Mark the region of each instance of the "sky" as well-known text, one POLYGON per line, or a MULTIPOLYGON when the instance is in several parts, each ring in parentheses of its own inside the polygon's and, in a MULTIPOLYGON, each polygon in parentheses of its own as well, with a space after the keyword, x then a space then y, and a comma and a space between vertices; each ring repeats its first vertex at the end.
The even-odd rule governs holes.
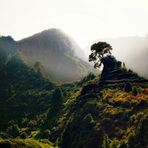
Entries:
POLYGON ((99 38, 110 38, 125 36, 145 36, 148 32, 148 0, 0 0, 0 35, 11 35, 16 41, 42 31, 46 29, 55 28, 59 28, 70 36, 83 48, 87 46, 91 42, 99 38))

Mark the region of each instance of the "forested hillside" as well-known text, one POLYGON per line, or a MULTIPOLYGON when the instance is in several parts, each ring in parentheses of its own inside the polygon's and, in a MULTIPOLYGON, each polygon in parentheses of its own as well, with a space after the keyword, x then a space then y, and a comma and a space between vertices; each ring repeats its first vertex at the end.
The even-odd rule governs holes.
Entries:
POLYGON ((17 45, 15 41, 10 37, 1 37, 0 40, 0 59, 1 63, 0 68, 0 115, 1 119, 3 119, 1 123, 0 121, 0 126, 1 130, 6 130, 7 127, 8 129, 9 122, 12 122, 19 121, 20 124, 23 119, 23 118, 41 114, 43 110, 44 110, 49 107, 48 100, 48 96, 50 95, 50 91, 56 86, 52 83, 43 78, 40 74, 36 72, 32 69, 27 66, 19 59, 17 51, 17 45))
POLYGON ((104 67, 101 75, 96 76, 91 73, 86 76, 79 81, 69 83, 55 84, 44 78, 40 72, 33 69, 24 64, 18 55, 18 44, 10 37, 0 37, 0 59, 1 63, 0 68, 0 120, 0 147, 35 147, 50 148, 54 147, 65 148, 140 148, 146 148, 148 144, 148 80, 141 77, 136 73, 131 70, 127 69, 125 65, 110 54, 111 45, 104 43, 97 43, 106 49, 100 52, 97 45, 91 47, 92 54, 89 57, 89 61, 95 61, 98 53, 93 51, 94 49, 98 51, 100 55, 100 63, 95 62, 95 67, 99 67, 102 63, 104 67), (107 53, 104 57, 103 55, 107 53))

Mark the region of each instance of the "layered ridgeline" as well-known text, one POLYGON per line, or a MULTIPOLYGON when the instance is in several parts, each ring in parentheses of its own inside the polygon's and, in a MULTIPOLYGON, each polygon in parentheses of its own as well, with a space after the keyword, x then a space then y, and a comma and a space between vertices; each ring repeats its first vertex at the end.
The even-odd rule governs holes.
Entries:
POLYGON ((84 76, 90 71, 90 65, 81 59, 84 55, 79 46, 69 37, 58 29, 50 29, 34 35, 30 37, 24 39, 20 41, 18 41, 20 55, 24 62, 28 65, 35 68, 36 70, 41 72, 43 75, 51 80, 62 82, 69 81, 79 80, 84 76))

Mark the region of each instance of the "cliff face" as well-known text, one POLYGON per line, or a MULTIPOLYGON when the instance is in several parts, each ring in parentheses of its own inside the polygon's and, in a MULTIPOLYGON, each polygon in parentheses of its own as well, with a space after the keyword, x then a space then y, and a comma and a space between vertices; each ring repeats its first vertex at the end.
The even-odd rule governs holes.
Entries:
POLYGON ((59 30, 55 29, 50 29, 34 35, 25 39, 18 41, 19 46, 19 50, 21 57, 27 65, 31 66, 33 67, 36 62, 39 62, 40 64, 41 73, 45 76, 52 80, 57 81, 63 81, 61 82, 68 81, 72 81, 81 79, 88 72, 90 68, 89 64, 88 64, 79 58, 77 54, 82 55, 83 53, 76 43, 66 35, 59 30))

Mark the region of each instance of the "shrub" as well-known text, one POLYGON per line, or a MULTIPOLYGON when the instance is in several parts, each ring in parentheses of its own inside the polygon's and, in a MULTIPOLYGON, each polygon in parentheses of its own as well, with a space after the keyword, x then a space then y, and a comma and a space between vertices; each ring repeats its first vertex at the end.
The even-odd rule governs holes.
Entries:
POLYGON ((7 133, 11 135, 12 136, 14 137, 12 138, 17 138, 15 137, 19 136, 19 128, 17 124, 14 124, 10 126, 7 128, 7 133))
POLYGON ((88 114, 84 117, 83 121, 88 122, 86 123, 90 123, 94 122, 94 120, 91 114, 88 114))
POLYGON ((37 121, 35 120, 31 120, 28 122, 28 126, 32 129, 36 129, 35 128, 37 125, 37 121))
POLYGON ((35 138, 40 139, 49 139, 50 134, 51 134, 50 130, 46 129, 47 130, 41 131, 35 136, 35 138))
POLYGON ((52 118, 56 116, 59 112, 63 106, 63 100, 64 98, 63 93, 60 87, 58 88, 57 88, 53 91, 51 99, 51 104, 50 109, 48 113, 48 118, 52 118))
POLYGON ((94 79, 95 77, 96 76, 92 73, 90 73, 82 79, 78 84, 79 86, 80 84, 80 86, 89 81, 94 79))
POLYGON ((127 82, 125 85, 124 90, 125 92, 129 92, 132 91, 132 87, 131 83, 127 82))
POLYGON ((128 143, 129 148, 146 148, 148 144, 148 123, 147 125, 148 121, 148 115, 145 116, 141 118, 143 119, 141 119, 139 124, 135 132, 136 133, 134 133, 129 136, 128 143))
POLYGON ((7 139, 12 137, 8 134, 4 132, 0 132, 0 140, 2 138, 3 139, 7 139))
POLYGON ((137 96, 138 92, 138 90, 136 86, 134 88, 133 86, 132 93, 134 96, 137 96))
POLYGON ((23 132, 20 134, 20 138, 25 139, 27 138, 27 136, 26 132, 23 132))
POLYGON ((109 148, 116 148, 120 147, 120 143, 117 139, 113 139, 110 144, 109 148))
POLYGON ((50 134, 51 134, 50 130, 46 129, 43 133, 43 138, 49 139, 50 134))
POLYGON ((120 148, 127 148, 127 144, 126 143, 122 141, 120 145, 120 148))
POLYGON ((103 143, 102 147, 105 148, 110 148, 110 142, 111 142, 108 136, 108 135, 105 134, 103 138, 103 143))

